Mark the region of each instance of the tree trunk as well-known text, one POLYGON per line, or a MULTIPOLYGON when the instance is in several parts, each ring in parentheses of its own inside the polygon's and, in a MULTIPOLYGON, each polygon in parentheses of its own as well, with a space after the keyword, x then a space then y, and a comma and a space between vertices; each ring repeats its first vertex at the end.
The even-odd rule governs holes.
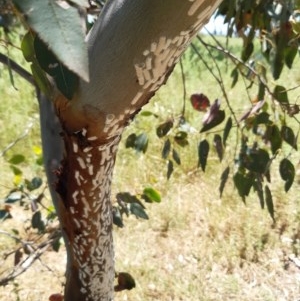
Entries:
POLYGON ((109 0, 88 37, 90 70, 90 82, 80 82, 76 96, 70 102, 59 94, 55 99, 55 108, 61 124, 65 153, 61 165, 56 171, 56 207, 64 234, 68 255, 67 278, 65 293, 65 301, 102 301, 113 300, 114 274, 114 258, 112 232, 112 215, 110 198, 111 182, 115 158, 122 131, 140 108, 147 103, 161 85, 164 84, 179 58, 193 37, 212 14, 220 1, 202 0, 109 0))

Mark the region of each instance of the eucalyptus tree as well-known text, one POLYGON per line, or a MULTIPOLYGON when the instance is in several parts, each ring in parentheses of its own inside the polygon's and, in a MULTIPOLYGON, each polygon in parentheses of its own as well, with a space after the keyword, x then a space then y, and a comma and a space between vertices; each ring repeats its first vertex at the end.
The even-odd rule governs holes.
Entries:
POLYGON ((112 177, 116 154, 122 132, 135 115, 167 80, 175 65, 191 40, 214 12, 220 1, 198 0, 111 0, 106 3, 93 27, 86 38, 87 48, 87 55, 85 55, 85 43, 77 37, 83 36, 78 11, 83 14, 89 5, 88 1, 15 0, 14 3, 20 17, 29 29, 22 46, 25 58, 31 62, 33 74, 38 85, 47 96, 39 92, 41 122, 44 157, 49 182, 52 188, 52 196, 62 228, 68 255, 65 295, 65 301, 88 301, 113 300, 115 275, 112 230, 112 207, 110 199, 112 177), (50 82, 43 69, 52 77, 50 82))
MULTIPOLYGON (((15 16, 21 19, 27 30, 21 46, 25 58, 31 65, 32 76, 10 61, 10 67, 36 85, 39 102, 44 161, 52 198, 60 221, 68 255, 65 294, 65 300, 84 301, 112 300, 115 291, 134 286, 129 274, 118 274, 117 286, 113 287, 115 275, 112 233, 113 210, 110 198, 111 182, 117 149, 124 128, 167 80, 175 65, 193 38, 217 8, 217 15, 224 15, 224 22, 228 24, 228 36, 236 31, 243 41, 241 58, 236 57, 216 42, 216 46, 209 45, 198 36, 201 47, 206 49, 211 57, 214 50, 220 52, 233 62, 232 86, 242 77, 249 85, 246 90, 254 85, 258 90, 251 109, 238 119, 228 97, 217 65, 211 72, 219 84, 230 113, 223 131, 223 137, 214 133, 213 143, 221 162, 229 131, 235 126, 238 132, 239 140, 236 146, 239 151, 235 159, 235 170, 231 172, 229 164, 223 172, 219 189, 221 196, 230 172, 238 192, 244 201, 252 188, 258 196, 262 208, 266 205, 271 216, 274 220, 274 209, 271 192, 264 180, 270 181, 270 167, 285 141, 292 149, 297 150, 297 136, 288 124, 288 116, 295 119, 300 110, 297 103, 290 103, 288 99, 288 88, 275 84, 273 91, 267 81, 267 69, 264 62, 253 57, 255 37, 259 36, 262 54, 270 68, 274 80, 278 79, 285 65, 290 68, 299 51, 300 31, 299 1, 227 0, 220 1, 196 0, 121 0, 98 1, 76 0, 63 1, 45 0, 0 0, 0 24, 7 33, 15 16), (100 9, 101 13, 91 30, 86 29, 86 16, 100 9), (12 14, 7 13, 6 6, 11 10, 12 14)), ((219 99, 212 106, 204 94, 193 94, 191 98, 192 106, 199 111, 206 111, 210 105, 200 132, 205 132, 222 123, 228 113, 220 109, 219 99)), ((285 191, 289 190, 295 178, 295 168, 286 155, 279 164, 280 175, 285 182, 285 191)), ((205 137, 198 145, 199 167, 205 170, 210 147, 209 139, 205 137)), ((157 135, 163 139, 174 123, 167 121, 157 128, 157 135)), ((193 43, 194 54, 209 68, 193 43)), ((170 152, 170 142, 167 138, 164 146, 165 154, 170 152)), ((7 64, 7 58, 0 53, 0 61, 7 64)))

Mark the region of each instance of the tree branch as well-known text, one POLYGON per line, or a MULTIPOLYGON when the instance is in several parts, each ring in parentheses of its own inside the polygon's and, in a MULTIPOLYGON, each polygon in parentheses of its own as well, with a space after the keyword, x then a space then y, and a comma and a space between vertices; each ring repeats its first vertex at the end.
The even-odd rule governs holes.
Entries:
POLYGON ((33 76, 26 70, 18 64, 13 60, 12 61, 9 57, 2 53, 0 53, 0 62, 5 65, 12 69, 15 72, 32 85, 35 86, 35 82, 33 76))

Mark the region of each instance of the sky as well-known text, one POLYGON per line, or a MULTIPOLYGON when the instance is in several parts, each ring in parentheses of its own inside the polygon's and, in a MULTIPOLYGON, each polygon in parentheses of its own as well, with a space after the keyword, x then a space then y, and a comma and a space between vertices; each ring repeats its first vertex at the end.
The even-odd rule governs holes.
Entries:
POLYGON ((207 34, 206 28, 209 32, 214 33, 215 33, 218 35, 225 35, 227 31, 227 24, 223 24, 224 20, 224 17, 220 16, 219 15, 216 19, 215 16, 216 15, 213 15, 210 20, 209 23, 207 23, 201 31, 201 33, 207 34))

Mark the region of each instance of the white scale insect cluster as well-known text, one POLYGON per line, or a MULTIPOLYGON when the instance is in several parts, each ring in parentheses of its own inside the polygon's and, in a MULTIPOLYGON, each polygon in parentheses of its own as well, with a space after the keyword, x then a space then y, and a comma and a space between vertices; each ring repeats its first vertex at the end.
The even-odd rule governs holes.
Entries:
POLYGON ((125 125, 124 121, 128 120, 139 108, 146 93, 153 94, 165 81, 168 73, 176 63, 190 41, 211 15, 217 4, 209 5, 202 9, 202 4, 208 1, 200 0, 185 0, 192 3, 186 14, 190 17, 197 15, 197 21, 192 25, 173 38, 166 35, 158 36, 156 41, 151 41, 148 48, 143 51, 140 61, 134 61, 134 67, 140 88, 128 107, 120 115, 107 114, 104 127, 102 131, 106 136, 108 142, 97 146, 96 143, 98 138, 94 136, 88 138, 86 130, 82 130, 82 135, 89 143, 85 146, 79 145, 76 139, 71 140, 71 151, 74 157, 75 170, 72 176, 75 184, 70 199, 69 210, 75 231, 72 245, 75 261, 79 269, 79 279, 82 285, 81 292, 86 295, 86 301, 93 300, 99 300, 105 295, 106 300, 113 300, 111 288, 114 279, 114 263, 112 258, 113 250, 111 226, 112 228, 112 216, 110 198, 110 192, 112 173, 119 141, 125 125), (96 163, 95 158, 99 159, 96 163))
MULTIPOLYGON (((99 296, 100 292, 110 291, 110 284, 113 280, 106 276, 110 275, 114 278, 114 269, 113 262, 109 262, 113 251, 112 246, 111 228, 112 220, 110 198, 110 188, 113 168, 118 144, 120 139, 120 135, 116 135, 106 143, 96 146, 87 145, 81 148, 75 138, 71 140, 72 150, 76 158, 76 165, 73 176, 76 189, 71 194, 71 202, 69 208, 72 223, 75 230, 72 247, 79 270, 79 278, 82 284, 81 292, 87 295, 86 300, 96 300, 99 296), (96 165, 93 157, 95 156, 99 159, 96 165), (99 270, 101 266, 104 270, 99 270), (85 186, 89 186, 88 190, 85 186)), ((98 137, 86 137, 88 131, 82 130, 81 134, 86 141, 91 142, 95 142, 98 137)))

